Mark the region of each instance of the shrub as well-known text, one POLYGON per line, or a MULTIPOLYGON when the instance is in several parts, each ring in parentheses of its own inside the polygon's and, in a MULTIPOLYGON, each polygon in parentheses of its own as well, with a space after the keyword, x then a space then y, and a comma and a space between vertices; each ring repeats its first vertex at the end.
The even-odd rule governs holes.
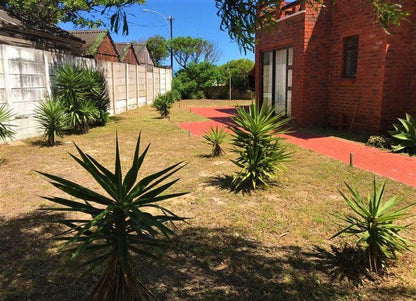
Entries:
POLYGON ((39 123, 44 132, 43 138, 47 138, 47 145, 52 146, 56 144, 56 136, 63 138, 63 133, 68 127, 69 118, 66 112, 66 109, 62 102, 59 101, 52 98, 49 98, 39 104, 35 111, 35 115, 34 117, 39 123))
POLYGON ((179 91, 175 90, 171 90, 167 92, 166 92, 172 100, 172 102, 180 101, 181 99, 181 95, 179 91))
POLYGON ((373 192, 368 194, 367 201, 364 201, 355 186, 350 186, 346 184, 351 196, 347 196, 342 192, 340 192, 347 204, 354 214, 344 214, 339 218, 346 223, 344 228, 334 235, 331 239, 343 234, 358 236, 357 245, 364 247, 369 267, 371 271, 377 271, 385 265, 387 259, 391 258, 395 258, 398 253, 405 250, 408 250, 414 245, 401 236, 401 231, 409 227, 409 225, 400 225, 395 223, 409 216, 407 212, 416 203, 397 209, 395 208, 402 202, 404 198, 392 197, 386 202, 381 201, 385 190, 385 183, 378 189, 374 178, 373 185, 373 192))
POLYGON ((282 138, 276 135, 282 134, 288 132, 283 128, 289 122, 290 118, 284 118, 284 112, 274 114, 273 109, 263 106, 260 108, 255 104, 251 104, 247 113, 243 107, 238 107, 236 117, 234 118, 235 126, 232 126, 234 151, 238 154, 238 158, 233 162, 241 169, 233 179, 233 184, 236 189, 254 189, 259 185, 266 185, 269 180, 274 177, 277 171, 285 166, 282 164, 289 159, 291 154, 287 152, 286 147, 281 145, 282 138))
POLYGON ((93 125, 104 126, 109 120, 109 116, 108 109, 110 102, 108 95, 107 87, 106 82, 104 75, 100 72, 90 68, 82 69, 83 78, 86 85, 86 99, 92 101, 95 106, 99 112, 97 117, 93 125))
POLYGON ((13 114, 10 108, 9 110, 6 105, 2 104, 1 106, 0 104, 0 140, 4 141, 8 138, 13 139, 15 132, 13 129, 13 125, 8 122, 13 118, 13 114))
POLYGON ((383 136, 370 136, 366 144, 366 145, 374 147, 383 149, 387 149, 390 148, 390 144, 388 140, 383 136))
POLYGON ((81 213, 79 217, 72 215, 54 222, 60 223, 69 229, 56 238, 65 241, 64 248, 71 250, 73 258, 84 255, 89 259, 83 264, 89 267, 87 273, 100 266, 104 267, 103 273, 87 299, 92 300, 142 300, 151 293, 136 279, 136 272, 134 254, 150 258, 156 258, 155 248, 166 248, 166 239, 175 233, 166 225, 185 220, 160 205, 160 201, 180 196, 187 193, 165 193, 177 180, 161 183, 182 168, 181 163, 176 164, 156 173, 147 176, 137 182, 139 172, 148 150, 149 146, 139 155, 140 140, 139 136, 134 154, 133 162, 123 181, 118 142, 116 137, 115 171, 113 173, 75 145, 81 157, 72 156, 97 182, 106 193, 101 194, 83 186, 60 177, 45 173, 39 172, 49 179, 54 186, 68 194, 70 197, 46 197, 44 198, 63 207, 42 208, 42 210, 49 210, 76 213, 81 213))
POLYGON ((90 125, 103 125, 108 121, 109 117, 107 112, 107 108, 109 103, 104 76, 99 72, 95 70, 73 66, 68 64, 56 68, 56 74, 52 82, 53 90, 53 95, 63 103, 67 109, 67 112, 70 117, 70 125, 76 130, 81 133, 87 133, 90 125))
POLYGON ((158 111, 161 116, 161 117, 165 117, 169 116, 171 107, 172 107, 173 102, 172 97, 170 94, 165 94, 161 95, 158 95, 154 100, 152 106, 158 111))
POLYGON ((398 118, 400 124, 393 124, 394 130, 389 132, 393 139, 391 146, 393 151, 397 152, 404 151, 409 152, 409 154, 414 154, 416 151, 416 121, 413 117, 406 113, 406 119, 398 118))
POLYGON ((226 136, 226 134, 223 127, 219 129, 217 125, 215 129, 211 126, 209 131, 205 132, 206 133, 202 136, 207 142, 209 144, 212 146, 212 156, 220 156, 225 153, 221 147, 221 146, 226 136))

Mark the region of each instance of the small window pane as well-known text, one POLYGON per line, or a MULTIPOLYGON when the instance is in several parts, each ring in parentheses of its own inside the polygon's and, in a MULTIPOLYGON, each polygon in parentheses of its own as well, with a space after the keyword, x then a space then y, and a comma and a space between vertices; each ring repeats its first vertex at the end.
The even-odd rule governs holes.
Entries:
POLYGON ((358 36, 354 36, 352 37, 348 37, 344 39, 344 47, 343 51, 344 53, 343 76, 347 78, 355 78, 357 72, 358 52, 359 40, 358 36))
POLYGON ((289 51, 288 58, 288 65, 291 66, 293 65, 293 48, 291 48, 293 47, 289 48, 288 53, 289 51))

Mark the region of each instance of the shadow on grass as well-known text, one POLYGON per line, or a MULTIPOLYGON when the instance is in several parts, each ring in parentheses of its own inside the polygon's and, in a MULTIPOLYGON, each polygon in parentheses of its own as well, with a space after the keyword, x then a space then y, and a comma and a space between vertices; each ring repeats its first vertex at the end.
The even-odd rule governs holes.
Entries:
POLYGON ((56 140, 55 145, 48 145, 47 141, 43 140, 36 140, 34 141, 30 141, 30 145, 33 146, 44 148, 45 147, 54 147, 63 145, 62 141, 57 141, 56 140))
MULTIPOLYGON (((339 269, 337 265, 345 261, 340 261, 338 253, 317 248, 308 250, 295 246, 283 246, 267 247, 258 242, 245 238, 228 228, 214 228, 190 227, 178 232, 167 255, 161 262, 150 262, 137 257, 138 272, 143 283, 161 300, 334 300, 359 297, 357 289, 351 281, 347 281, 342 277, 330 277, 331 273, 337 275, 346 269, 349 275, 353 267, 339 269)), ((77 267, 77 262, 70 261, 68 254, 57 254, 56 243, 49 238, 63 230, 56 225, 45 222, 62 216, 36 212, 23 217, 10 220, 0 219, 0 300, 82 300, 98 278, 95 274, 76 282, 77 278, 82 272, 77 267)), ((373 294, 381 294, 379 300, 389 300, 414 293, 411 288, 396 286, 381 289, 373 294)))
POLYGON ((266 247, 255 241, 249 240, 237 235, 233 235, 232 230, 224 228, 209 229, 205 228, 187 228, 175 238, 174 250, 171 254, 169 260, 165 260, 162 265, 156 264, 152 269, 152 273, 147 274, 148 282, 152 284, 152 290, 163 300, 313 300, 335 300, 351 294, 354 289, 353 284, 332 282, 324 273, 317 268, 316 254, 307 252, 296 246, 274 247, 266 247))
POLYGON ((126 119, 125 117, 115 116, 110 116, 110 122, 118 123, 126 119))
POLYGON ((56 243, 51 237, 61 232, 62 228, 55 224, 48 223, 45 221, 63 217, 59 215, 42 212, 35 212, 28 215, 10 220, 0 219, 0 300, 75 300, 82 299, 85 295, 85 288, 89 286, 89 281, 75 282, 79 275, 73 266, 75 261, 69 261, 69 254, 59 255, 55 247, 56 243))

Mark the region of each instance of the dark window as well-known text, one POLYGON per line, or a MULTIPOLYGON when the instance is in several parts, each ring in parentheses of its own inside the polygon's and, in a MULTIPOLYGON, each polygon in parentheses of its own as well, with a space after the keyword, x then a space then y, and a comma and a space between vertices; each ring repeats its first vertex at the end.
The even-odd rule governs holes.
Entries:
POLYGON ((352 36, 354 37, 350 37, 344 38, 344 57, 343 76, 346 78, 354 78, 356 77, 357 67, 358 53, 359 37, 357 36, 352 36))

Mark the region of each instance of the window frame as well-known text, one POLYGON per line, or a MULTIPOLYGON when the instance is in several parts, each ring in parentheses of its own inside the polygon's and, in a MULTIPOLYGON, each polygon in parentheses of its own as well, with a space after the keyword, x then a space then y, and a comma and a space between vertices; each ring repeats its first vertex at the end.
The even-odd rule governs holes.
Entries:
POLYGON ((344 37, 343 40, 343 60, 342 77, 348 79, 355 79, 357 76, 358 64, 359 42, 359 35, 354 35, 352 36, 344 37), (351 56, 352 52, 356 54, 355 64, 354 68, 347 68, 347 62, 351 61, 348 59, 350 55, 351 56), (355 74, 347 74, 347 69, 355 69, 355 74), (350 46, 346 45, 351 41, 356 41, 356 45, 352 46, 350 46))

